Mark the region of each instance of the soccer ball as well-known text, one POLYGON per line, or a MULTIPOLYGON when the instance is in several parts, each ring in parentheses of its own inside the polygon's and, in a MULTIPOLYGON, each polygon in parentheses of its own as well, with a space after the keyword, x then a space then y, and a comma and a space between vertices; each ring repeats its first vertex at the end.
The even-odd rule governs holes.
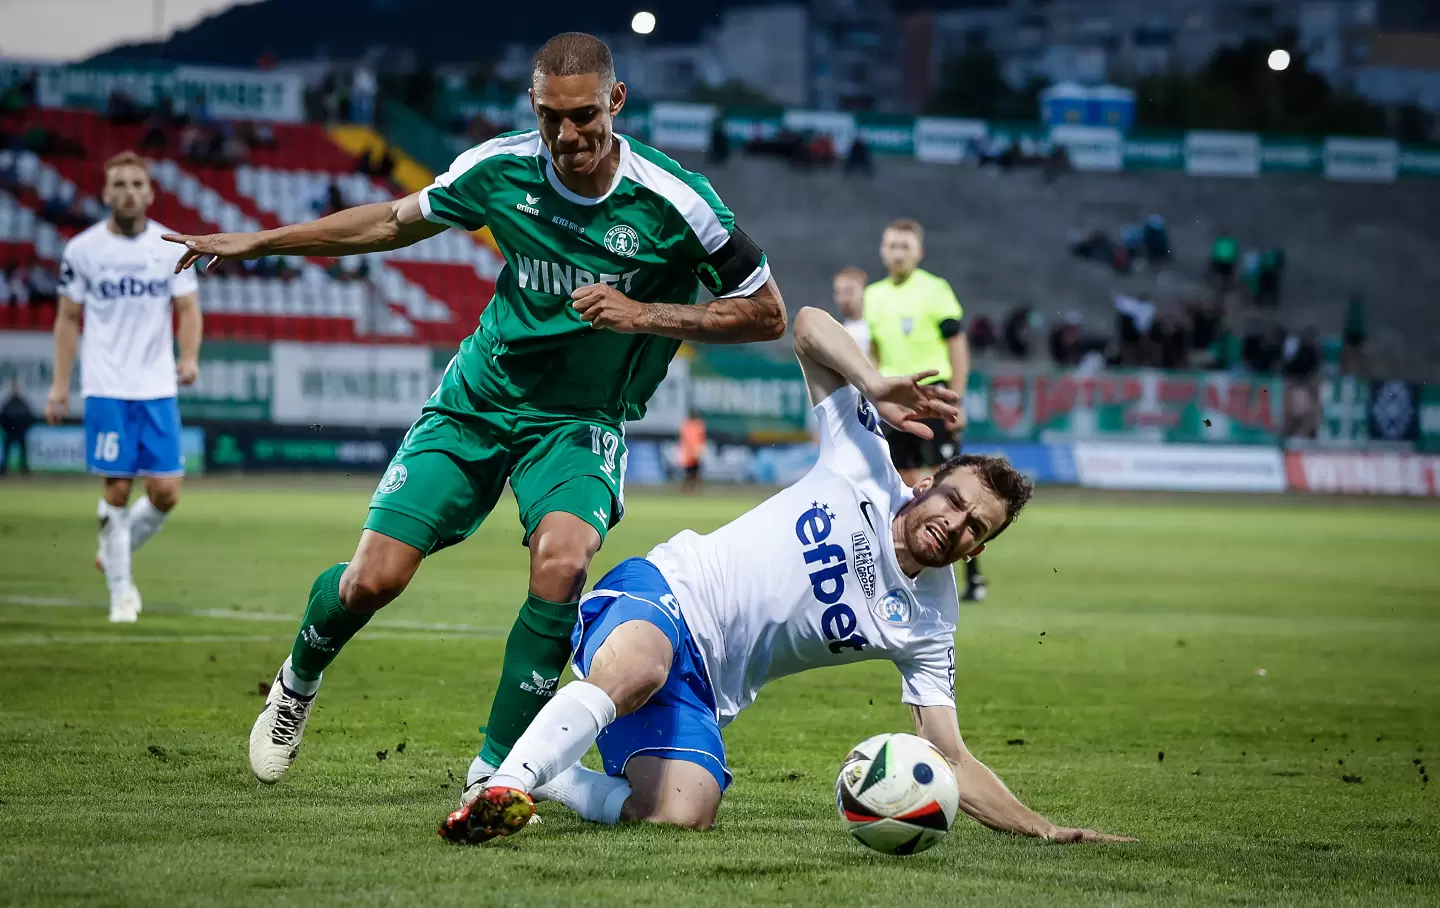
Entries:
POLYGON ((947 835, 957 813, 959 795, 957 783, 947 761, 929 742, 912 734, 875 735, 856 746, 845 759, 836 782, 836 806, 851 835, 869 848, 886 854, 907 855, 927 850, 947 835))

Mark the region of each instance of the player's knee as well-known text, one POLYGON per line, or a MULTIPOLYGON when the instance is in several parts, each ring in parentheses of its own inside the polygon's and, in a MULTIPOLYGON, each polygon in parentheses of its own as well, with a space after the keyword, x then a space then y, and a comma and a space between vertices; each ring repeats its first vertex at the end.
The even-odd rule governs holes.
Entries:
POLYGON ((384 566, 352 562, 342 574, 339 590, 342 603, 347 609, 356 612, 372 612, 380 609, 399 596, 408 584, 408 577, 405 573, 393 570, 387 570, 384 566))
POLYGON ((180 497, 180 490, 174 487, 163 486, 150 489, 147 493, 152 505, 162 513, 168 513, 177 505, 180 497))
POLYGON ((583 589, 590 562, 590 553, 580 546, 566 546, 547 540, 532 560, 530 589, 544 598, 559 602, 568 601, 577 597, 583 589))

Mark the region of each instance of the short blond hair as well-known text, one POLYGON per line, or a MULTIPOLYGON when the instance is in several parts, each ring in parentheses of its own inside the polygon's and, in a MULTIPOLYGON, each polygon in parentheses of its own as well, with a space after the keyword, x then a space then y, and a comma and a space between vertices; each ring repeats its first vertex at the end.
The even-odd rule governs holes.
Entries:
POLYGON ((924 236, 924 230, 921 224, 916 220, 908 218, 902 218, 893 221, 888 225, 886 229, 895 231, 908 232, 916 236, 917 240, 923 242, 924 236))
POLYGON ((836 279, 841 278, 846 278, 855 280, 864 286, 868 281, 868 275, 862 268, 852 265, 841 268, 834 276, 836 279))
POLYGON ((126 166, 134 166, 140 168, 145 174, 147 178, 151 177, 150 162, 132 150, 125 150, 111 157, 104 163, 103 172, 106 178, 113 169, 126 166))

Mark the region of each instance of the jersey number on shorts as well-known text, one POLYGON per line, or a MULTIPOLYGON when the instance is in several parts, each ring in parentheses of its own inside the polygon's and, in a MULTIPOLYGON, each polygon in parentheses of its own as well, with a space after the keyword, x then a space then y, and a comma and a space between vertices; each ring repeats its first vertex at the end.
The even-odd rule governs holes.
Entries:
POLYGON ((616 458, 619 446, 619 439, 616 434, 601 427, 592 425, 590 429, 592 450, 596 455, 603 457, 603 469, 614 481, 614 474, 616 467, 616 458))
POLYGON ((118 458, 119 450, 119 432, 102 432, 97 434, 94 455, 94 460, 102 462, 113 462, 118 458))

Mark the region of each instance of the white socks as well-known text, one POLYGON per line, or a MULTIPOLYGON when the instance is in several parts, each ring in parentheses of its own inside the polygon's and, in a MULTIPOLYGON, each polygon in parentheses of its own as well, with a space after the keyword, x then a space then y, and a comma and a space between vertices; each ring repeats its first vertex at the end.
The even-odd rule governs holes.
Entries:
POLYGON ((113 506, 101 499, 98 506, 97 515, 101 524, 99 535, 99 547, 107 583, 112 597, 123 594, 128 588, 131 580, 131 555, 132 547, 128 513, 124 507, 113 506))
POLYGON ((613 825, 619 822, 623 805, 632 792, 628 780, 592 770, 576 763, 531 793, 537 799, 554 801, 567 807, 588 821, 613 825))
POLYGON ((150 538, 162 528, 166 520, 167 514, 157 509, 147 495, 143 495, 129 508, 130 544, 132 553, 139 550, 150 538))
POLYGON ((321 682, 321 677, 311 681, 306 681, 299 678, 294 674, 291 665, 291 660, 288 656, 281 670, 281 679, 284 686, 292 692, 303 697, 311 697, 317 692, 321 682))
POLYGON ((589 749, 601 731, 616 718, 616 705, 602 689, 585 681, 574 681, 562 688, 537 715, 489 782, 491 787, 508 787, 530 792, 546 784, 577 762, 589 749))

